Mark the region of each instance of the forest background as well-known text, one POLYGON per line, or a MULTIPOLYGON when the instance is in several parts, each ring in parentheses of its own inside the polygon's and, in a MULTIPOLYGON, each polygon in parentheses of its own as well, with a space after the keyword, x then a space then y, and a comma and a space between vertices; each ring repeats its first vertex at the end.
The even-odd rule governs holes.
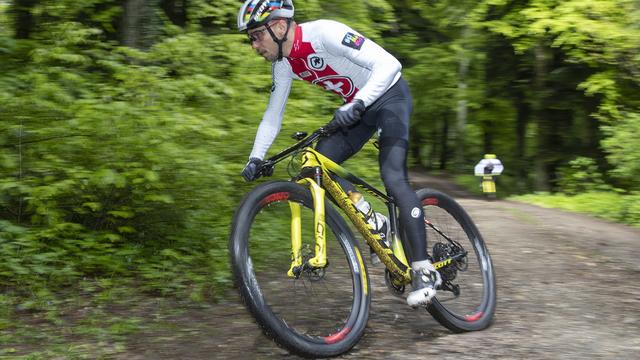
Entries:
MULTIPOLYGON (((60 289, 105 289, 124 282, 149 292, 187 297, 195 301, 214 298, 231 284, 227 258, 227 238, 232 214, 242 196, 255 184, 243 182, 240 173, 247 159, 271 86, 270 65, 252 51, 245 35, 234 30, 238 0, 0 0, 0 285, 3 316, 12 311, 10 304, 36 309, 46 306, 60 289)), ((344 2, 336 0, 296 0, 296 18, 299 23, 323 17, 344 22, 386 48, 400 60, 415 99, 411 126, 410 165, 450 176, 476 190, 479 182, 472 174, 473 166, 487 153, 497 154, 507 169, 497 182, 500 195, 592 213, 616 221, 640 227, 640 4, 633 0, 456 0, 344 2)), ((293 142, 288 136, 295 131, 311 131, 327 122, 341 100, 316 87, 295 81, 281 133, 271 153, 293 142)), ((367 148, 346 166, 379 185, 374 149, 367 148)), ((276 170, 275 177, 288 176, 283 166, 276 170)))

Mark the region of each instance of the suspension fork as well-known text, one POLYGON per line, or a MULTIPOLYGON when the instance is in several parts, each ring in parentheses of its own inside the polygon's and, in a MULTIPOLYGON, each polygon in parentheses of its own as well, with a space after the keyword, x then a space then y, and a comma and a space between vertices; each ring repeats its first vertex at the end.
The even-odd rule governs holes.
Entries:
POLYGON ((314 227, 315 249, 314 257, 310 259, 304 265, 301 253, 302 238, 301 221, 301 205, 294 202, 289 202, 292 214, 291 223, 292 257, 292 261, 291 266, 288 272, 288 277, 294 277, 300 272, 301 266, 308 266, 312 268, 322 268, 327 265, 326 248, 325 196, 325 191, 321 186, 322 169, 319 166, 314 168, 314 179, 308 178, 301 179, 300 183, 307 182, 311 191, 314 205, 314 227))
POLYGON ((287 274, 290 277, 296 277, 294 270, 298 269, 302 266, 301 245, 301 206, 299 203, 290 201, 289 203, 291 211, 291 233, 292 249, 291 258, 292 262, 289 270, 287 274))

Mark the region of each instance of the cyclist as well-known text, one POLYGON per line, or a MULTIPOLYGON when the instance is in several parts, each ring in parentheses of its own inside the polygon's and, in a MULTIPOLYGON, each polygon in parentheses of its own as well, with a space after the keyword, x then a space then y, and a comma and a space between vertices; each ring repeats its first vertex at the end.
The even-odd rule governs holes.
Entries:
MULTIPOLYGON (((412 110, 412 101, 408 85, 401 75, 401 65, 398 60, 378 45, 342 23, 328 20, 320 20, 299 24, 293 20, 294 8, 292 0, 246 0, 239 10, 237 20, 238 30, 246 32, 253 48, 268 61, 272 62, 272 87, 268 105, 258 129, 251 154, 242 174, 246 181, 254 180, 263 158, 279 132, 286 103, 293 79, 304 80, 341 95, 345 103, 335 111, 334 118, 327 126, 342 129, 318 141, 315 149, 337 163, 342 163, 361 149, 368 139, 377 131, 380 145, 379 160, 382 180, 388 192, 398 202, 400 223, 411 242, 412 291, 406 299, 410 306, 427 305, 441 283, 441 277, 428 259, 425 229, 421 204, 408 181, 406 163, 410 114, 412 110)), ((354 185, 344 184, 345 190, 354 185)), ((341 184, 349 182, 337 179, 341 184)))

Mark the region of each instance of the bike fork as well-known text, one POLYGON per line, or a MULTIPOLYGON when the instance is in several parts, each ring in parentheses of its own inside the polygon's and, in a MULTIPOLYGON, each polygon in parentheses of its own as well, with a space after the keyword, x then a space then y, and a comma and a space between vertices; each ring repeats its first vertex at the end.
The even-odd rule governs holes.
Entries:
POLYGON ((325 190, 319 185, 311 179, 306 178, 302 180, 309 182, 314 204, 314 221, 315 255, 304 264, 301 252, 302 243, 301 214, 300 204, 293 202, 289 202, 292 214, 291 223, 292 257, 292 261, 291 266, 288 272, 288 277, 295 277, 300 271, 300 267, 307 265, 312 268, 321 268, 325 267, 327 263, 326 248, 326 234, 325 211, 325 190))

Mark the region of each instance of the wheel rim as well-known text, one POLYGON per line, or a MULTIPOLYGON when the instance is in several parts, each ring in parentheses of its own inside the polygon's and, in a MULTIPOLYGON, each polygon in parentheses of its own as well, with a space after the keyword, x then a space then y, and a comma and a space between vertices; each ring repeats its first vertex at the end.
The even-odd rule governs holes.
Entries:
MULTIPOLYGON (((440 269, 444 281, 443 288, 439 290, 433 302, 440 306, 452 316, 461 321, 472 323, 479 321, 487 314, 491 296, 490 289, 492 285, 491 272, 491 266, 485 248, 469 225, 462 226, 460 222, 464 223, 464 219, 457 219, 442 206, 444 206, 437 197, 428 197, 422 200, 425 218, 442 231, 446 236, 459 243, 467 253, 466 264, 450 265, 440 269), (458 297, 452 290, 452 286, 457 286, 459 291, 458 297)), ((442 249, 451 250, 450 243, 439 233, 429 226, 425 226, 429 246, 435 261, 441 260, 445 257, 449 257, 452 253, 442 249)))
MULTIPOLYGON (((297 279, 287 276, 291 261, 290 209, 289 200, 301 203, 302 235, 302 254, 307 257, 312 256, 314 247, 313 232, 313 214, 310 197, 291 192, 278 192, 265 195, 251 218, 251 228, 248 235, 248 255, 251 281, 254 285, 252 294, 261 296, 268 305, 265 310, 302 340, 320 344, 333 344, 341 341, 349 335, 357 320, 357 304, 362 301, 362 295, 353 289, 359 289, 358 280, 357 265, 353 263, 354 255, 347 252, 354 250, 342 245, 348 242, 339 234, 334 233, 329 225, 326 233, 328 266, 322 270, 302 272, 297 279)), ((327 226, 330 221, 327 215, 327 226)))

